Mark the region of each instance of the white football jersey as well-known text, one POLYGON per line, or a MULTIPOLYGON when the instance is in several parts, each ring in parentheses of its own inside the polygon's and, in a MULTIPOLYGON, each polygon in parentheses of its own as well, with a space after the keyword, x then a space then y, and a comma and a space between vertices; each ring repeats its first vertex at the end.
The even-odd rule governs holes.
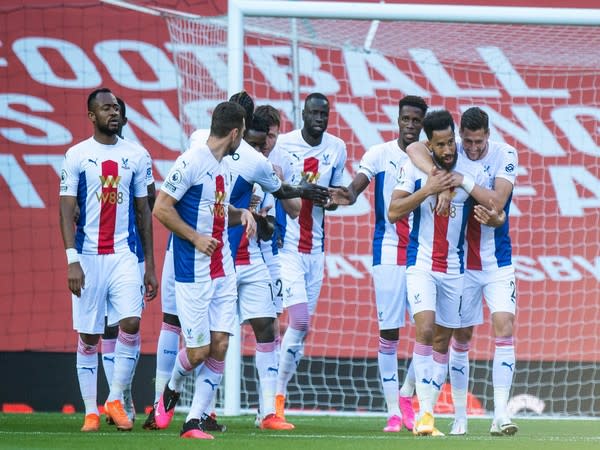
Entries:
MULTIPOLYGON (((277 145, 291 156, 294 172, 300 177, 307 176, 309 182, 316 183, 325 187, 342 185, 342 176, 347 156, 346 145, 342 140, 326 132, 323 134, 322 141, 318 146, 312 147, 302 138, 301 130, 296 130, 279 136, 277 145)), ((282 229, 283 248, 292 252, 309 253, 319 253, 324 251, 324 208, 314 205, 311 200, 302 199, 302 205, 299 217, 293 220, 288 216, 277 215, 282 229)))
MULTIPOLYGON (((451 274, 464 273, 464 244, 466 223, 474 203, 474 199, 458 186, 454 191, 455 195, 451 202, 449 216, 441 216, 435 213, 437 195, 430 195, 415 209, 409 214, 409 243, 407 249, 407 267, 416 266, 425 270, 429 270, 451 274)), ((403 167, 400 181, 396 188, 413 194, 426 184, 428 175, 417 168, 409 159, 403 167)), ((460 153, 454 171, 472 176, 479 186, 486 187, 487 179, 480 164, 471 161, 460 153)))
POLYGON ((358 172, 364 174, 370 182, 375 179, 375 227, 373 239, 373 266, 381 264, 389 264, 406 265, 406 250, 408 242, 408 217, 405 217, 393 224, 388 221, 388 210, 393 190, 400 180, 400 171, 408 159, 408 155, 399 147, 397 140, 393 140, 371 147, 363 156, 360 162, 358 172))
MULTIPOLYGON (((512 265, 512 247, 509 232, 509 211, 512 197, 512 193, 503 207, 507 218, 502 226, 495 228, 480 224, 471 213, 468 223, 466 235, 466 247, 467 253, 466 268, 470 270, 491 270, 501 267, 512 265)), ((488 141, 488 150, 485 156, 477 162, 483 166, 487 179, 486 187, 490 189, 494 187, 495 179, 500 178, 507 180, 514 186, 518 164, 518 157, 516 149, 508 144, 494 141, 488 141)), ((460 141, 457 145, 461 154, 465 154, 460 141)))
MULTIPOLYGON (((139 148, 141 152, 145 155, 146 165, 146 180, 147 186, 153 185, 155 182, 153 175, 152 160, 150 155, 148 151, 142 146, 138 143, 134 141, 129 140, 127 141, 131 143, 139 148)), ((143 249, 140 236, 136 226, 135 230, 136 236, 135 253, 138 258, 138 263, 144 262, 144 256, 143 249)))
POLYGON ((138 145, 120 139, 113 145, 101 144, 92 137, 75 145, 67 151, 61 172, 60 196, 75 196, 80 209, 75 238, 75 245, 78 252, 85 254, 108 254, 124 252, 136 252, 135 213, 134 197, 146 197, 148 180, 152 175, 148 170, 148 160, 138 145))
POLYGON ((206 141, 207 141, 210 134, 210 129, 197 129, 190 135, 188 147, 189 148, 197 147, 206 145, 206 141))
POLYGON ((220 242, 211 257, 199 252, 190 241, 181 238, 176 235, 172 235, 172 248, 174 260, 175 280, 179 282, 193 282, 206 281, 226 276, 234 273, 227 231, 229 201, 231 189, 230 171, 225 157, 221 162, 216 160, 208 147, 206 145, 193 147, 177 158, 161 187, 162 191, 177 200, 175 207, 182 219, 200 234, 211 236, 220 242))
MULTIPOLYGON (((226 158, 231 171, 232 179, 231 204, 237 208, 248 208, 253 194, 255 183, 259 185, 264 192, 272 193, 280 189, 282 182, 275 172, 271 163, 266 157, 243 140, 235 154, 226 158)), ((244 226, 240 225, 229 228, 229 239, 233 256, 236 266, 264 262, 256 238, 249 240, 246 235, 244 226)))

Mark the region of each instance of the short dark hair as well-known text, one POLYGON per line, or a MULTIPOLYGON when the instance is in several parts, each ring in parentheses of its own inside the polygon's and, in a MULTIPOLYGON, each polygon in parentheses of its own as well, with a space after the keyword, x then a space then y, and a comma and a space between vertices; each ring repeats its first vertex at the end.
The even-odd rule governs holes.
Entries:
POLYGON ((254 102, 251 96, 245 91, 241 91, 229 97, 229 101, 237 103, 242 106, 245 110, 245 115, 246 125, 249 126, 252 122, 254 111, 254 102))
POLYGON ((96 100, 97 95, 101 93, 111 93, 113 92, 109 89, 104 87, 105 88, 100 88, 93 91, 89 94, 87 101, 87 105, 88 111, 92 111, 94 106, 94 103, 96 100))
POLYGON ((254 112, 254 118, 258 117, 262 117, 266 120, 269 127, 274 126, 280 127, 281 123, 280 115, 277 109, 270 105, 261 105, 256 108, 254 112))
POLYGON ((267 133, 268 135, 269 129, 269 125, 266 119, 263 117, 255 114, 252 123, 249 125, 247 125, 247 129, 250 130, 267 133))
POLYGON ((431 139, 434 131, 445 130, 449 127, 454 131, 455 127, 453 118, 449 111, 443 109, 429 112, 425 117, 423 123, 423 128, 428 139, 431 139))
POLYGON ((121 98, 117 97, 116 98, 119 105, 120 110, 120 114, 122 118, 122 119, 126 119, 126 107, 125 103, 121 98))
POLYGON ((399 113, 404 106, 410 106, 415 107, 421 110, 424 116, 426 114, 428 109, 428 105, 422 97, 412 95, 408 95, 399 100, 399 113))
POLYGON ((210 135, 220 138, 225 137, 234 129, 240 129, 243 127, 246 111, 241 105, 235 102, 227 101, 218 104, 213 111, 210 130, 210 135))
POLYGON ((489 131, 489 118, 487 113, 482 109, 478 107, 472 107, 463 112, 461 117, 460 126, 461 130, 467 129, 473 131, 484 129, 485 133, 489 131))
POLYGON ((320 93, 316 92, 308 95, 305 100, 304 105, 306 106, 308 102, 314 99, 318 100, 322 100, 328 103, 329 103, 329 101, 327 97, 320 93))

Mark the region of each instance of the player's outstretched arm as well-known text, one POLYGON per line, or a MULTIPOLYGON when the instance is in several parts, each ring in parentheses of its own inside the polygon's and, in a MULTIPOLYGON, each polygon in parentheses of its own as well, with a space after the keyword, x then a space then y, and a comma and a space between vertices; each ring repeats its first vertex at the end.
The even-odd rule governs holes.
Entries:
POLYGON ((314 183, 309 183, 307 180, 307 176, 304 176, 298 185, 291 185, 287 183, 283 183, 280 189, 272 194, 277 198, 282 199, 296 198, 298 197, 313 201, 317 204, 325 204, 329 199, 329 192, 327 188, 314 183))
POLYGON ((153 239, 152 216, 147 197, 136 197, 135 201, 136 219, 137 229, 140 235, 145 262, 145 272, 144 276, 145 296, 146 300, 150 301, 154 299, 158 292, 158 283, 155 271, 155 266, 153 248, 153 239))
POLYGON ((65 250, 67 251, 68 273, 68 285, 71 292, 79 298, 81 295, 81 289, 85 287, 85 276, 78 259, 77 253, 75 249, 74 227, 75 215, 77 207, 77 198, 73 196, 61 196, 59 204, 60 214, 60 227, 65 250))
POLYGON ((347 187, 330 187, 329 192, 332 202, 338 205, 353 205, 356 201, 357 197, 364 191, 369 184, 369 179, 362 173, 358 173, 347 187))
POLYGON ((458 180, 459 185, 477 201, 480 205, 489 205, 493 204, 494 210, 501 210, 508 200, 512 191, 513 187, 512 183, 505 179, 501 178, 496 178, 494 184, 494 189, 488 189, 476 184, 472 177, 468 174, 460 174, 455 172, 455 176, 458 180))

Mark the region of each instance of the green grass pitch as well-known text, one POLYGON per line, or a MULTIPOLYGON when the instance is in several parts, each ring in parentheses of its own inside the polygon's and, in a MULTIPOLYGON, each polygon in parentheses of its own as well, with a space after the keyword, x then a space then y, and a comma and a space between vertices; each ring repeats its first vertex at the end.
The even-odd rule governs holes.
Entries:
MULTIPOLYGON (((574 449, 600 449, 600 420, 517 420, 521 431, 514 437, 491 437, 489 433, 490 419, 470 419, 469 424, 469 435, 462 437, 414 437, 406 431, 399 433, 383 433, 384 417, 374 417, 289 416, 288 420, 296 425, 296 429, 288 432, 262 431, 254 428, 254 416, 220 417, 219 421, 228 426, 226 433, 214 433, 215 439, 211 441, 186 440, 179 438, 179 430, 185 416, 177 414, 169 430, 149 432, 142 429, 141 415, 132 432, 120 432, 102 422, 99 433, 81 433, 79 429, 83 421, 83 414, 36 413, 32 414, 0 414, 0 449, 21 449, 146 450, 163 449, 167 450, 193 448, 260 450, 272 449, 291 450, 339 449, 414 450, 423 449, 466 450, 525 449, 529 450, 574 449)), ((445 432, 449 429, 450 419, 441 418, 435 422, 440 430, 445 432)))

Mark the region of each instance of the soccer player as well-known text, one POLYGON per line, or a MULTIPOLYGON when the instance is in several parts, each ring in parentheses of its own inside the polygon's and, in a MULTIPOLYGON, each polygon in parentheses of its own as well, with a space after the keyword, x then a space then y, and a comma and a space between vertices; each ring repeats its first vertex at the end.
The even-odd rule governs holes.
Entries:
POLYGON ((104 330, 106 314, 119 320, 119 330, 115 353, 115 363, 109 396, 105 404, 106 412, 120 430, 131 430, 133 425, 123 408, 123 390, 130 384, 140 344, 139 325, 143 302, 144 286, 146 300, 150 301, 156 296, 158 285, 154 271, 152 224, 147 198, 147 166, 145 157, 138 147, 117 137, 120 121, 119 104, 110 90, 103 88, 94 91, 87 97, 88 117, 94 126, 94 136, 70 148, 66 154, 61 173, 60 196, 60 226, 68 263, 68 282, 72 297, 74 329, 78 331, 77 369, 80 388, 86 411, 86 415, 82 431, 97 431, 99 427, 97 400, 98 341, 104 330), (146 270, 143 281, 137 268, 132 227, 135 220, 144 251, 146 270), (75 232, 73 224, 77 206, 80 211, 75 232))
MULTIPOLYGON (((245 239, 241 227, 231 227, 229 236, 236 268, 240 317, 241 321, 248 321, 252 327, 256 340, 255 364, 259 378, 259 389, 261 401, 261 412, 264 416, 259 425, 260 429, 287 430, 295 427, 275 414, 275 391, 278 363, 274 327, 276 312, 272 294, 273 290, 270 274, 262 256, 257 240, 245 239)), ((255 150, 264 148, 268 127, 265 121, 255 117, 249 126, 245 136, 245 140, 230 164, 233 179, 232 204, 249 207, 255 183, 265 192, 280 196, 283 184, 276 174, 272 165, 262 154, 255 150)), ((296 198, 294 203, 288 209, 288 213, 296 215, 300 205, 300 200, 296 198)))
MULTIPOLYGON (((262 286, 270 278, 256 242, 250 243, 244 236, 240 227, 233 227, 229 230, 232 253, 236 262, 240 310, 243 320, 249 319, 257 339, 257 369, 261 376, 274 375, 274 371, 267 369, 278 365, 267 363, 274 354, 274 338, 269 337, 273 334, 273 318, 268 310, 272 309, 271 285, 262 286), (238 265, 244 266, 252 263, 252 270, 238 269, 238 265), (244 246, 238 256, 238 246, 241 242, 244 246), (252 252, 248 250, 248 244, 252 244, 252 252)), ((236 154, 225 158, 232 173, 233 184, 230 201, 233 206, 248 208, 254 182, 260 184, 266 192, 272 192, 274 196, 280 199, 287 213, 297 215, 301 204, 298 196, 324 202, 328 196, 328 191, 324 188, 304 182, 293 186, 287 183, 282 183, 274 173, 272 165, 243 139, 236 154)), ((171 300, 174 296, 172 292, 164 294, 172 289, 173 281, 172 260, 169 256, 172 252, 167 252, 163 274, 163 312, 170 303, 171 309, 170 320, 177 319, 177 312, 171 300)), ((265 417, 259 425, 264 429, 291 429, 292 425, 269 413, 275 404, 267 399, 265 405, 274 404, 265 408, 265 417)), ((252 99, 245 91, 232 95, 230 100, 244 107, 246 123, 251 124, 253 119, 254 103, 252 99)), ((200 428, 204 431, 225 431, 225 426, 216 422, 207 407, 200 418, 200 428)), ((205 132, 197 129, 190 138, 191 148, 203 145, 205 132)), ((165 357, 158 358, 161 351, 159 338, 159 348, 157 352, 157 384, 159 383, 159 366, 164 373, 165 366, 171 361, 165 357)), ((244 135, 244 139, 253 139, 260 132, 263 146, 266 135, 266 130, 249 129, 244 135)), ((163 324, 160 338, 164 336, 172 339, 171 345, 175 346, 179 331, 168 332, 163 324)), ((144 429, 157 429, 154 420, 155 409, 149 415, 144 425, 144 429)), ((272 391, 269 397, 274 398, 274 386, 269 389, 269 382, 261 383, 261 391, 272 391)), ((199 369, 198 377, 210 369, 206 364, 199 369)), ((221 354, 220 349, 212 349, 208 362, 212 362, 213 353, 221 354)), ((213 389, 205 394, 212 400, 216 391, 213 389)))
MULTIPOLYGON (((281 274, 284 296, 284 306, 288 311, 289 324, 282 340, 276 398, 276 414, 283 418, 287 386, 294 373, 303 353, 305 339, 309 330, 310 318, 315 311, 324 275, 324 221, 325 209, 333 209, 337 206, 330 201, 323 203, 303 199, 299 218, 282 217, 284 230, 282 234, 283 246, 280 253, 280 258, 282 270, 281 274)), ((294 163, 294 170, 310 181, 325 187, 337 187, 341 185, 343 171, 347 156, 345 143, 340 139, 326 132, 330 110, 330 104, 327 98, 319 93, 313 93, 307 96, 302 113, 303 128, 279 136, 277 145, 291 156, 294 163)))
POLYGON ((245 111, 238 103, 224 101, 214 108, 209 139, 205 144, 190 149, 178 158, 165 179, 155 205, 154 216, 173 233, 173 254, 175 277, 175 293, 177 313, 182 326, 186 348, 179 352, 171 377, 158 401, 155 411, 155 422, 159 429, 167 428, 170 422, 185 379, 202 363, 209 373, 197 377, 191 407, 180 434, 182 438, 213 439, 212 435, 205 433, 200 426, 200 419, 207 406, 204 386, 213 389, 218 386, 230 335, 236 331, 236 286, 235 273, 228 240, 228 225, 245 224, 248 237, 254 236, 256 224, 250 211, 231 206, 229 202, 232 187, 230 173, 225 156, 234 154, 243 137, 245 111), (221 358, 209 358, 214 348, 218 348, 221 358))
MULTIPOLYGON (((449 365, 453 399, 455 407, 455 417, 450 434, 461 435, 468 432, 466 407, 469 376, 468 352, 474 326, 483 323, 483 295, 490 310, 495 339, 495 349, 492 374, 494 393, 494 417, 490 431, 493 436, 514 435, 519 429, 510 419, 506 408, 514 374, 515 358, 513 330, 516 307, 516 287, 508 220, 495 229, 490 224, 489 215, 494 220, 497 213, 494 208, 476 205, 474 213, 469 219, 466 232, 466 266, 461 313, 461 327, 453 331, 453 339, 450 349, 449 365)), ((487 167, 488 184, 495 194, 494 202, 508 217, 518 163, 517 150, 507 144, 489 140, 489 119, 487 113, 477 106, 466 110, 461 117, 459 133, 458 152, 487 167)), ((427 149, 423 144, 415 144, 409 151, 419 152, 414 157, 424 159, 427 149)))
MULTIPOLYGON (((118 323, 114 320, 107 317, 106 324, 101 343, 102 353, 102 362, 104 370, 109 386, 111 381, 114 367, 114 351, 118 335, 118 323)), ((153 175, 151 157, 145 148, 139 146, 141 152, 146 156, 147 166, 146 180, 147 184, 148 202, 151 211, 155 200, 155 183, 153 175)), ((135 408, 132 395, 132 388, 131 383, 124 389, 124 401, 123 405, 126 412, 132 423, 135 422, 135 408)), ((141 277, 143 276, 145 268, 143 250, 139 234, 136 229, 135 236, 135 252, 138 259, 138 265, 141 277)), ((128 120, 126 113, 126 106, 124 102, 121 98, 117 97, 121 122, 116 135, 123 140, 123 127, 127 124, 128 120)), ((115 424, 110 417, 106 416, 108 424, 115 424)), ((139 357, 139 353, 134 368, 134 375, 139 357)))
POLYGON ((333 201, 338 204, 354 204, 358 195, 364 191, 373 179, 375 183, 375 215, 376 223, 373 240, 373 281, 375 289, 379 335, 378 362, 380 378, 388 411, 388 420, 383 432, 400 432, 403 424, 411 432, 414 426, 414 412, 412 406, 412 397, 414 390, 414 372, 411 365, 399 398, 398 367, 397 350, 399 339, 399 328, 404 327, 407 303, 405 278, 406 262, 406 248, 408 241, 408 216, 392 225, 388 220, 387 212, 393 189, 397 184, 401 169, 409 158, 405 152, 408 145, 418 140, 428 106, 420 96, 405 96, 399 102, 399 113, 398 117, 399 137, 391 141, 371 147, 362 157, 357 174, 347 188, 331 189, 333 201))
POLYGON ((407 249, 406 279, 407 293, 416 328, 416 334, 413 358, 417 394, 420 407, 420 416, 413 429, 414 435, 442 435, 434 426, 433 408, 435 395, 431 384, 442 385, 436 375, 436 364, 446 368, 443 378, 447 375, 447 346, 453 329, 460 325, 460 305, 463 277, 463 246, 465 226, 473 201, 469 194, 473 191, 475 183, 483 184, 486 180, 482 167, 457 153, 454 134, 454 122, 449 112, 444 109, 428 113, 425 117, 423 127, 427 137, 431 160, 434 166, 428 174, 420 170, 409 160, 403 165, 399 182, 393 192, 388 212, 389 222, 395 223, 409 214, 409 241, 407 249), (458 178, 449 173, 450 169, 465 175, 460 189, 455 189, 449 215, 442 216, 435 213, 436 193, 458 186, 458 178))

